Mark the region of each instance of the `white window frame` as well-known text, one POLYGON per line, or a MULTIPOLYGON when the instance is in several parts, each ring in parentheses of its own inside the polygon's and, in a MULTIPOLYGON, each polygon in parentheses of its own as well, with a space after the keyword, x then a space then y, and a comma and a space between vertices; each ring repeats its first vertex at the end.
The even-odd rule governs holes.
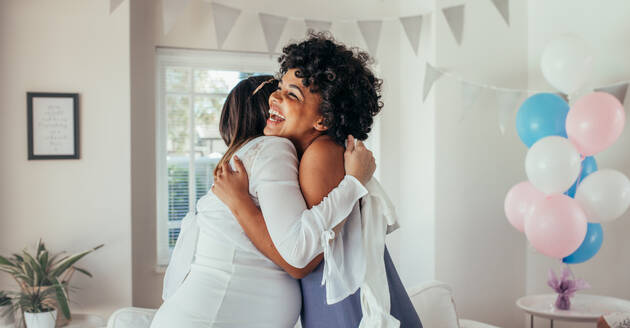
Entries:
MULTIPOLYGON (((156 181, 157 245, 157 266, 162 267, 168 264, 170 257, 170 253, 168 245, 168 231, 169 227, 168 214, 168 178, 166 158, 167 146, 167 117, 165 105, 166 88, 164 75, 167 66, 180 66, 204 69, 249 72, 276 72, 278 68, 277 56, 266 54, 241 52, 167 48, 160 47, 156 49, 156 123, 156 181)), ((189 193, 190 209, 195 209, 196 202, 195 183, 191 183, 189 193)), ((194 135, 194 109, 191 102, 189 125, 190 135, 194 135)), ((193 151, 189 163, 189 175, 195 176, 194 159, 193 151)), ((181 222, 172 222, 179 226, 181 222)))

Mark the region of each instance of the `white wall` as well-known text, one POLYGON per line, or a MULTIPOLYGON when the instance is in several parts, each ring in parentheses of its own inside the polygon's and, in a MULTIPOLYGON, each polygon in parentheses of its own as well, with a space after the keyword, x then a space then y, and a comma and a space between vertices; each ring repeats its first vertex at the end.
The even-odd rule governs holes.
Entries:
MULTIPOLYGON (((398 173, 397 186, 387 190, 395 200, 401 225, 401 229, 390 237, 390 241, 399 243, 398 252, 392 252, 401 278, 407 288, 411 288, 429 280, 435 279, 435 164, 435 102, 432 97, 423 102, 421 89, 426 61, 434 62, 437 50, 436 39, 435 15, 425 15, 423 19, 418 54, 414 52, 398 21, 400 45, 397 51, 398 75, 392 75, 388 82, 390 88, 396 91, 395 103, 390 96, 386 104, 397 118, 397 125, 387 127, 382 136, 382 142, 390 147, 389 153, 383 153, 383 160, 392 159, 397 166, 389 169, 398 173)), ((401 1, 401 11, 406 15, 431 13, 435 11, 435 1, 424 4, 417 1, 401 1)), ((384 184, 391 183, 386 178, 384 184)))
MULTIPOLYGON (((630 79, 630 21, 626 18, 630 10, 630 2, 622 0, 601 2, 561 0, 557 1, 529 0, 528 5, 529 20, 528 67, 530 88, 551 88, 544 79, 539 67, 539 59, 547 42, 564 33, 571 33, 579 36, 593 47, 595 58, 595 67, 593 76, 589 84, 591 88, 630 79)), ((627 234, 630 229, 630 212, 626 212, 624 216, 611 223, 603 224, 604 240, 601 250, 594 258, 584 263, 571 266, 576 276, 585 278, 594 287, 582 293, 606 295, 630 299, 630 259, 627 255, 630 244, 627 234)), ((550 268, 560 271, 560 264, 530 250, 527 253, 527 271, 526 290, 528 294, 549 292, 546 282, 546 272, 550 268)), ((624 132, 616 144, 599 154, 595 155, 599 168, 612 168, 622 172, 630 177, 630 130, 627 125, 624 132)), ((568 324, 558 323, 556 327, 593 327, 586 324, 568 324)), ((536 320, 536 324, 543 324, 544 320, 536 320)))
MULTIPOLYGON (((517 298, 524 295, 525 265, 524 257, 525 243, 524 237, 509 225, 503 214, 503 202, 505 194, 512 185, 526 178, 522 168, 526 150, 512 134, 501 136, 498 128, 496 107, 491 93, 482 93, 475 104, 464 114, 460 84, 449 78, 445 78, 434 85, 431 96, 434 102, 435 120, 435 277, 450 284, 453 288, 458 311, 461 317, 473 319, 504 327, 517 327, 522 317, 514 303, 517 298)), ((463 43, 458 47, 442 13, 436 15, 436 60, 433 64, 473 82, 516 88, 526 88, 527 56, 527 7, 524 1, 510 1, 511 25, 508 27, 490 1, 473 1, 437 0, 437 7, 442 8, 466 3, 463 43)))
MULTIPOLYGON (((105 247, 81 260, 80 264, 95 276, 91 279, 77 273, 70 283, 81 289, 70 294, 73 312, 92 311, 107 313, 118 307, 131 305, 131 265, 129 103, 129 4, 124 2, 114 14, 109 15, 109 1, 60 0, 56 1, 7 0, 0 2, 0 136, 2 155, 0 163, 0 252, 4 255, 22 250, 26 246, 33 248, 40 236, 52 251, 78 252, 103 243, 105 247), (55 92, 76 92, 80 94, 80 160, 27 160, 26 91, 55 92)), ((0 289, 14 285, 6 274, 0 274, 0 289)))

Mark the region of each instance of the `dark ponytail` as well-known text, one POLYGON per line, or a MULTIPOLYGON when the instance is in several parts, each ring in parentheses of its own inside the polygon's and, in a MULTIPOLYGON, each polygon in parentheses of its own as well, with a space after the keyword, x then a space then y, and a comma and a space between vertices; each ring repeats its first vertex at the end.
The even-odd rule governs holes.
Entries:
POLYGON ((219 130, 222 138, 229 147, 217 165, 217 168, 224 163, 229 161, 237 150, 253 138, 263 135, 263 131, 265 127, 269 108, 268 100, 270 95, 277 89, 277 81, 270 75, 261 75, 250 77, 241 81, 231 90, 224 103, 219 124, 219 130))

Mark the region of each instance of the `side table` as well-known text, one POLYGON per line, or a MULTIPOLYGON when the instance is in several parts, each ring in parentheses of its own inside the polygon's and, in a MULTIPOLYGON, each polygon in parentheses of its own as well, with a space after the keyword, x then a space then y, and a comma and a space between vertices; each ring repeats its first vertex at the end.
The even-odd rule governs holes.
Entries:
POLYGON ((541 295, 533 295, 521 297, 516 301, 516 305, 522 310, 530 315, 530 327, 534 328, 534 317, 538 317, 545 318, 550 320, 550 327, 553 328, 554 320, 560 321, 579 322, 589 322, 596 323, 599 317, 605 314, 616 312, 630 312, 630 301, 612 297, 583 294, 577 294, 571 298, 571 306, 570 310, 560 310, 555 308, 554 304, 558 294, 543 294, 541 295))

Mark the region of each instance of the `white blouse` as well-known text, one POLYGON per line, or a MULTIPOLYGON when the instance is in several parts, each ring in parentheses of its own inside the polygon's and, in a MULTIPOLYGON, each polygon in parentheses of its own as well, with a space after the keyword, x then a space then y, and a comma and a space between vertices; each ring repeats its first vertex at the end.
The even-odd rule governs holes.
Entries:
MULTIPOLYGON (((304 267, 322 252, 329 251, 330 245, 329 241, 334 235, 332 228, 348 217, 360 198, 367 194, 366 188, 354 177, 346 175, 339 185, 326 196, 319 204, 308 210, 302 195, 298 179, 298 163, 296 151, 292 143, 283 137, 262 136, 249 142, 236 152, 244 164, 248 174, 250 187, 250 195, 255 203, 261 208, 269 234, 277 249, 286 262, 295 267, 304 267)), ((163 299, 173 294, 183 281, 193 261, 198 237, 200 230, 245 251, 249 251, 265 259, 267 258, 255 248, 232 213, 211 191, 197 201, 197 214, 190 212, 182 222, 182 227, 167 269, 164 280, 163 299)))
POLYGON ((354 177, 346 175, 339 185, 334 189, 317 205, 307 209, 298 181, 298 162, 295 148, 289 140, 276 137, 261 137, 258 148, 249 172, 250 180, 250 193, 258 203, 263 214, 270 235, 278 251, 286 262, 295 267, 304 267, 315 257, 324 251, 322 240, 326 240, 333 235, 332 229, 348 216, 360 198, 367 194, 367 189, 354 177))

